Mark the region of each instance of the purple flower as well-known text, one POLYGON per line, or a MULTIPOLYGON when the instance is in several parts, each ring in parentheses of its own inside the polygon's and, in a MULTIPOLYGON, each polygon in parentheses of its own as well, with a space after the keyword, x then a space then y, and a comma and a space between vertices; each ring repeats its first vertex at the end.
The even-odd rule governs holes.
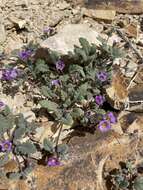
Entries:
POLYGON ((15 79, 18 75, 18 70, 15 68, 10 68, 12 69, 7 69, 3 70, 2 79, 5 80, 11 80, 15 79))
POLYGON ((51 83, 53 86, 59 86, 60 84, 60 80, 56 79, 54 80, 52 80, 51 83))
POLYGON ((103 104, 105 100, 105 97, 101 95, 97 95, 95 98, 96 104, 100 105, 104 105, 103 104))
POLYGON ((107 76, 108 77, 106 72, 105 71, 101 71, 97 73, 97 78, 101 81, 103 82, 107 80, 107 76))
POLYGON ((104 117, 104 119, 108 120, 109 122, 115 124, 117 121, 117 119, 112 112, 107 113, 104 117))
POLYGON ((102 120, 102 122, 101 120, 98 126, 99 130, 102 132, 106 132, 111 129, 111 127, 110 122, 106 120, 102 120))
POLYGON ((65 66, 64 62, 61 60, 60 60, 56 62, 56 69, 62 71, 63 71, 63 70, 65 66))
POLYGON ((53 30, 53 28, 49 27, 45 27, 47 28, 44 28, 43 32, 46 33, 51 33, 53 30))
POLYGON ((5 104, 4 102, 0 101, 0 110, 4 109, 6 105, 5 104))
POLYGON ((32 52, 31 50, 21 50, 23 51, 19 52, 19 58, 24 61, 25 61, 31 56, 32 52))
POLYGON ((61 165, 60 161, 56 158, 52 157, 48 159, 47 165, 50 166, 57 166, 61 165))
POLYGON ((6 151, 11 151, 12 149, 12 143, 8 140, 4 141, 0 146, 1 146, 1 151, 5 152, 6 151))

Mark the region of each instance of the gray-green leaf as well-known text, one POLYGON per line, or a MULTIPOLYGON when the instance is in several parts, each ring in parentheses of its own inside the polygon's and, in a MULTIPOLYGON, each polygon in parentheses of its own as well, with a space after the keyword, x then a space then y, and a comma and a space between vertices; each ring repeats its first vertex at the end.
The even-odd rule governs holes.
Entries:
POLYGON ((134 186, 133 184, 135 190, 143 190, 143 177, 137 177, 134 182, 134 186))
POLYGON ((53 143, 47 139, 44 139, 43 144, 44 149, 49 152, 52 153, 53 153, 54 150, 53 143))
POLYGON ((49 111, 55 111, 53 112, 57 111, 58 107, 58 103, 57 105, 56 103, 49 100, 42 100, 38 103, 44 108, 45 108, 49 111))
POLYGON ((22 144, 21 144, 16 147, 16 152, 18 152, 22 154, 27 155, 35 153, 37 150, 35 146, 35 145, 30 142, 26 142, 22 144))

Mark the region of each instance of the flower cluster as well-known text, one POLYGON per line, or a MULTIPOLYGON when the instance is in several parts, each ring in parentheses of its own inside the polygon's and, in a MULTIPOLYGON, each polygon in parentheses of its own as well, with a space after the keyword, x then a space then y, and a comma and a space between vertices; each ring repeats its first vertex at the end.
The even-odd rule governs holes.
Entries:
POLYGON ((51 167, 52 166, 60 166, 61 165, 60 161, 56 158, 54 157, 50 157, 47 162, 47 165, 51 167))
POLYGON ((62 72, 65 66, 64 62, 61 60, 60 60, 56 62, 56 68, 57 70, 62 72))
POLYGON ((11 141, 7 140, 3 141, 0 145, 2 153, 3 152, 10 152, 12 149, 12 145, 11 141))
POLYGON ((104 101, 105 101, 105 97, 101 95, 97 95, 95 98, 95 100, 96 104, 100 106, 103 105, 104 101))
POLYGON ((25 61, 31 56, 32 52, 31 50, 21 50, 23 51, 19 52, 19 58, 24 61, 25 61))
POLYGON ((0 110, 3 110, 5 108, 6 104, 4 102, 0 101, 0 110))
POLYGON ((53 32, 53 28, 49 27, 47 27, 43 29, 43 31, 45 34, 49 34, 53 32))
POLYGON ((97 78, 102 82, 106 81, 108 77, 107 73, 105 71, 101 71, 97 73, 97 78))
POLYGON ((113 113, 111 112, 108 113, 103 116, 103 120, 100 121, 98 127, 101 132, 106 132, 111 129, 111 124, 115 124, 117 121, 117 120, 113 113))
POLYGON ((10 68, 8 69, 4 69, 2 72, 1 80, 2 78, 2 80, 6 80, 9 81, 17 78, 19 74, 19 72, 17 68, 10 68))
POLYGON ((60 80, 56 79, 55 79, 51 81, 51 85, 54 86, 59 86, 60 84, 60 80))

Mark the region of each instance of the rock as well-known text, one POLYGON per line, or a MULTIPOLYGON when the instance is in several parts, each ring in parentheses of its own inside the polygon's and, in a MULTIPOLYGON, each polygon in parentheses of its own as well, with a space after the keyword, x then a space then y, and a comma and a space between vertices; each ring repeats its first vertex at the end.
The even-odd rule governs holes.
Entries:
POLYGON ((96 10, 88 9, 90 10, 86 9, 85 10, 83 14, 86 16, 92 17, 93 19, 102 20, 110 22, 113 22, 111 21, 115 18, 116 12, 115 10, 96 10))
POLYGON ((29 1, 30 0, 19 0, 21 1, 17 0, 15 2, 16 7, 17 6, 23 6, 28 7, 29 1))
MULTIPOLYGON (((68 160, 62 161, 62 166, 51 167, 39 165, 36 166, 33 171, 29 174, 28 179, 34 179, 34 183, 35 189, 46 190, 50 189, 51 190, 57 190, 61 189, 72 190, 80 190, 78 189, 87 190, 85 189, 92 190, 94 189, 99 190, 106 190, 106 182, 103 178, 104 167, 108 172, 115 168, 118 168, 119 162, 124 161, 129 159, 138 161, 136 155, 138 155, 138 159, 141 159, 142 157, 140 153, 143 151, 143 139, 140 135, 137 139, 136 133, 129 137, 125 134, 120 134, 110 131, 104 134, 100 133, 101 132, 97 130, 95 134, 84 133, 80 132, 77 136, 72 137, 69 142, 69 149, 68 160)), ((128 120, 128 126, 132 125, 136 121, 136 117, 132 117, 132 121, 128 120)), ((19 187, 17 182, 15 181, 15 185, 11 186, 11 190, 15 190, 19 187)), ((7 183, 5 180, 2 180, 3 184, 5 183, 11 185, 12 181, 7 179, 7 183)), ((138 122, 138 127, 143 128, 138 122)), ((126 117, 130 117, 126 114, 125 115, 126 117)), ((27 185, 26 180, 24 185, 27 185)), ((18 189, 23 190, 22 187, 18 189)))
POLYGON ((93 189, 100 190, 105 190, 105 182, 102 177, 103 169, 104 164, 108 169, 108 171, 117 167, 118 167, 119 161, 123 161, 129 158, 134 159, 137 149, 134 145, 139 141, 133 136, 131 139, 125 135, 120 136, 116 133, 109 133, 103 134, 96 132, 96 135, 87 134, 82 137, 73 137, 69 145, 69 157, 68 161, 65 161, 62 166, 59 166, 50 168, 41 166, 37 166, 33 172, 32 171, 32 176, 35 176, 36 181, 37 189, 46 190, 44 189, 57 190, 61 189, 72 190, 84 189, 93 190, 93 189))
POLYGON ((15 26, 16 29, 21 29, 25 28, 26 22, 28 21, 21 19, 17 18, 17 17, 12 16, 10 17, 9 18, 10 22, 12 22, 13 26, 15 26))
POLYGON ((64 10, 70 8, 70 4, 64 1, 59 3, 58 4, 57 6, 59 10, 64 10))
POLYGON ((129 37, 135 37, 133 38, 138 39, 139 31, 139 25, 132 23, 128 25, 124 28, 124 29, 126 33, 127 33, 129 37))
POLYGON ((0 14, 0 44, 4 43, 4 42, 6 39, 6 33, 5 28, 3 22, 2 16, 0 14))
POLYGON ((51 37, 50 37, 41 43, 41 47, 45 48, 49 48, 52 50, 59 51, 60 53, 67 54, 69 50, 70 51, 73 51, 74 47, 74 45, 79 45, 79 38, 82 37, 87 39, 90 43, 95 43, 93 44, 99 45, 100 43, 97 39, 97 37, 100 35, 96 31, 90 28, 85 24, 69 24, 64 27, 64 28, 59 31, 59 33, 51 37))
POLYGON ((13 38, 9 38, 7 39, 7 43, 4 49, 4 51, 6 54, 10 54, 11 52, 15 50, 19 50, 23 47, 23 43, 21 39, 17 36, 13 36, 13 38))
POLYGON ((49 21, 49 25, 50 27, 54 27, 58 24, 60 23, 63 18, 63 13, 62 12, 57 14, 54 12, 50 17, 49 21))
MULTIPOLYGON (((92 9, 101 9, 110 10, 114 10, 120 13, 138 14, 139 14, 143 13, 143 1, 141 0, 125 0, 127 1, 120 0, 122 1, 112 0, 105 1, 97 0, 72 0, 72 3, 73 5, 77 6, 77 4, 79 4, 83 6, 85 6, 92 9)), ((67 0, 70 1, 71 1, 71 0, 67 0)))

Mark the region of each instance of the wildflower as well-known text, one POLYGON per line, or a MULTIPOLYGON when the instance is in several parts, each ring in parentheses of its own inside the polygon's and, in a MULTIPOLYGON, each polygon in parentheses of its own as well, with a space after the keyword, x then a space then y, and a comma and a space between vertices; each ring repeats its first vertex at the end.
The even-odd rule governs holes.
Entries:
POLYGON ((60 60, 56 62, 56 69, 62 71, 63 71, 63 70, 65 66, 64 62, 61 60, 60 60))
POLYGON ((60 84, 60 80, 56 79, 54 80, 52 80, 51 83, 53 86, 59 86, 60 84))
POLYGON ((101 81, 103 82, 107 80, 107 76, 108 77, 106 72, 105 71, 101 71, 97 73, 97 78, 101 81))
POLYGON ((104 117, 104 119, 108 120, 109 122, 115 124, 117 121, 117 119, 112 112, 107 113, 104 117))
POLYGON ((50 166, 57 166, 61 165, 60 161, 56 158, 52 157, 48 159, 47 165, 50 166))
POLYGON ((15 79, 18 75, 18 70, 15 68, 10 68, 12 69, 7 69, 3 70, 2 77, 3 80, 11 80, 15 79))
POLYGON ((98 127, 101 132, 106 132, 111 129, 111 125, 109 121, 105 120, 101 120, 99 123, 98 127))
POLYGON ((3 110, 5 107, 6 106, 4 102, 0 101, 0 110, 3 110))
POLYGON ((46 33, 51 33, 53 30, 53 28, 49 27, 45 27, 47 28, 44 28, 43 32, 46 33))
POLYGON ((100 105, 104 105, 103 104, 105 100, 105 97, 101 95, 97 95, 95 98, 95 100, 96 104, 100 105))
POLYGON ((22 50, 19 54, 19 58, 24 61, 26 60, 31 56, 32 52, 31 50, 22 50))
POLYGON ((11 151, 12 149, 12 143, 8 140, 4 141, 0 146, 1 146, 1 150, 4 152, 7 151, 11 151))

